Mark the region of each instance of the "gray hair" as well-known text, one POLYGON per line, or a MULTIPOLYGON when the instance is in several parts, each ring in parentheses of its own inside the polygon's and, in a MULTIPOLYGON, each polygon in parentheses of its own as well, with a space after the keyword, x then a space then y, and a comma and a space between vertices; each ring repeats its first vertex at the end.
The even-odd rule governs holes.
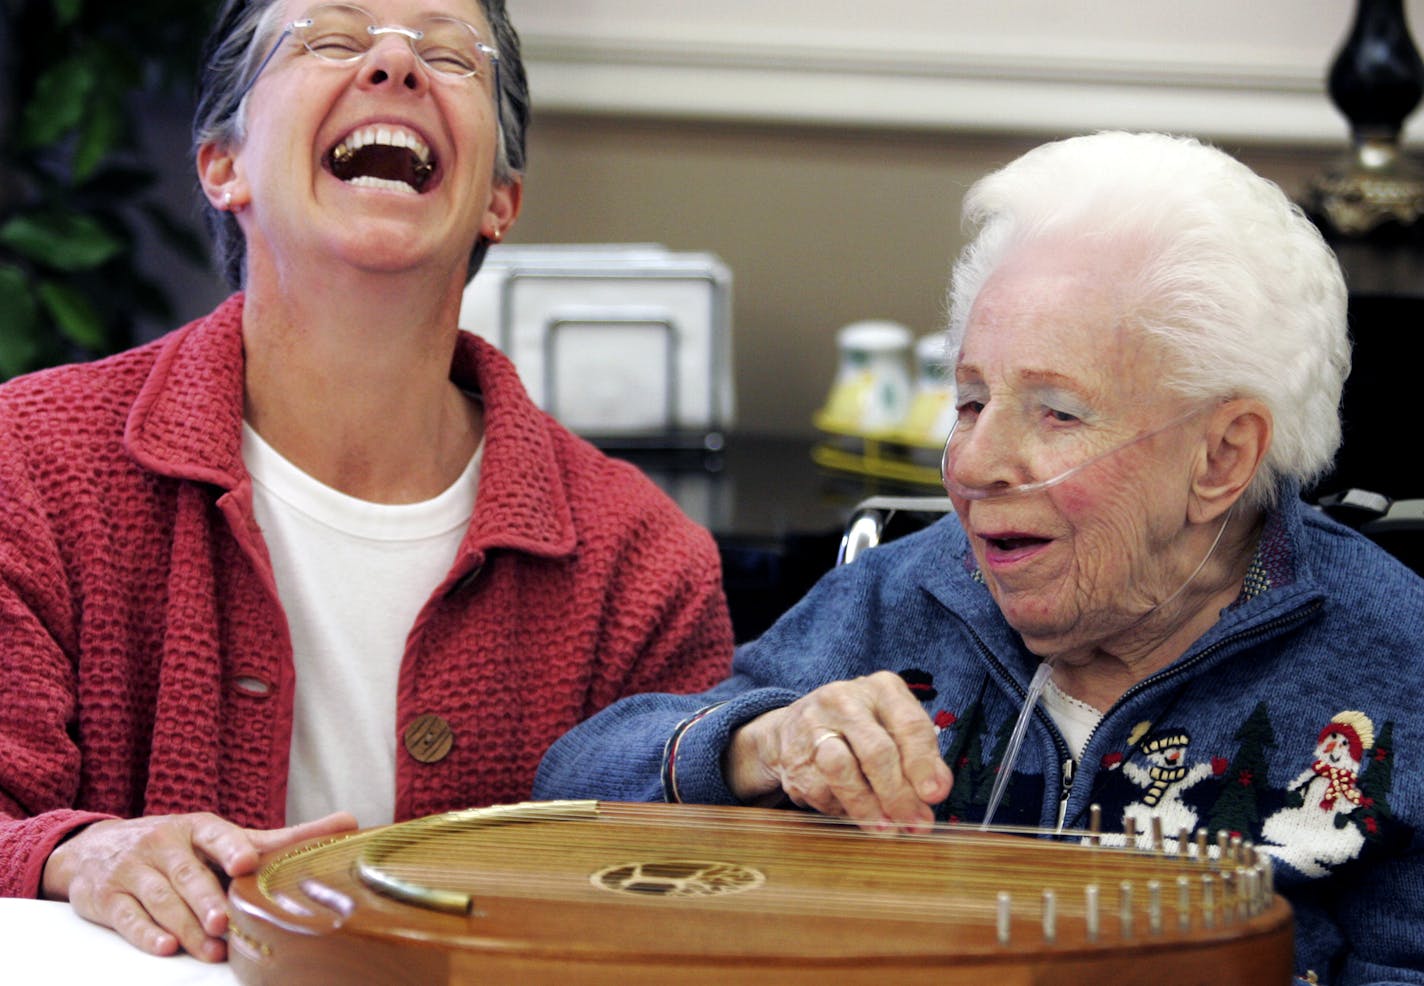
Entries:
POLYGON ((1126 285, 1133 326, 1160 340, 1170 358, 1165 386, 1186 398, 1259 398, 1273 415, 1274 439, 1245 499, 1254 506, 1272 505, 1281 477, 1307 486, 1329 470, 1341 440, 1340 400, 1350 365, 1346 286, 1339 264, 1318 230, 1281 189, 1225 153, 1193 139, 1152 133, 1106 132, 1044 144, 977 182, 964 198, 965 221, 980 230, 957 260, 949 291, 948 360, 956 363, 974 300, 995 269, 1020 248, 1048 237, 1106 244, 1132 243, 1136 264, 1126 285))
MULTIPOLYGON (((193 151, 208 142, 238 147, 245 136, 245 94, 265 54, 279 33, 277 0, 225 0, 204 49, 192 129, 193 151)), ((494 175, 496 182, 508 183, 519 178, 525 167, 526 135, 530 114, 530 97, 518 36, 509 18, 504 0, 478 0, 492 30, 491 44, 498 50, 499 116, 501 121, 494 175)), ((245 279, 245 237, 233 216, 207 205, 205 216, 220 270, 234 289, 241 287, 245 279)), ((488 249, 490 241, 480 236, 472 249, 466 278, 474 277, 488 249)))

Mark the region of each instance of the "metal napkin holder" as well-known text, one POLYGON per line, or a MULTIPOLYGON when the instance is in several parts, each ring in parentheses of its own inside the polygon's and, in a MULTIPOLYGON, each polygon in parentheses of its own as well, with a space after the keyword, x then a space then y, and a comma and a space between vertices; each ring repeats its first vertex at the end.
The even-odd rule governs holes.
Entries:
POLYGON ((503 245, 491 251, 482 268, 463 294, 460 327, 487 338, 512 359, 533 401, 576 433, 606 448, 720 449, 734 421, 730 320, 731 272, 714 254, 700 252, 676 252, 655 244, 603 244, 595 245, 503 245))

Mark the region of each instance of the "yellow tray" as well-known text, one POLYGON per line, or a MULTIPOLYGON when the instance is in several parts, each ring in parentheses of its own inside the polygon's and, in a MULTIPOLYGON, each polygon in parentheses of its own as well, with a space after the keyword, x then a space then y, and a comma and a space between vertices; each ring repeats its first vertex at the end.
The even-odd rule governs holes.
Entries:
POLYGON ((915 451, 938 451, 941 443, 930 443, 893 430, 875 433, 857 433, 834 427, 828 427, 824 417, 817 413, 812 422, 828 439, 813 446, 810 453, 813 462, 828 469, 919 485, 940 487, 941 479, 938 466, 913 461, 910 454, 915 451))

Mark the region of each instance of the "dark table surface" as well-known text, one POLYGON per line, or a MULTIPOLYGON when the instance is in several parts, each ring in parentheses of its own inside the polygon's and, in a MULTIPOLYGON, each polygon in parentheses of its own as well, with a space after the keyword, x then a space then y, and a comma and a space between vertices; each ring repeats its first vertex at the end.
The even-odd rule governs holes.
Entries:
POLYGON ((696 521, 709 529, 718 543, 735 632, 739 642, 758 636, 834 565, 844 527, 860 500, 879 494, 943 495, 935 486, 914 486, 825 470, 811 460, 812 439, 735 433, 727 438, 725 448, 718 453, 621 451, 615 453, 636 463, 696 521))

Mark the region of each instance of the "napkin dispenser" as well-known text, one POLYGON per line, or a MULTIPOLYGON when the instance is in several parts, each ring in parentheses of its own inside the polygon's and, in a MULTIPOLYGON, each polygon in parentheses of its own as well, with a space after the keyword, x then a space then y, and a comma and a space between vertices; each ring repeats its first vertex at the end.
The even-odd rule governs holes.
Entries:
POLYGON ((575 432, 605 447, 688 448, 719 449, 734 420, 730 325, 730 271, 710 253, 676 252, 654 244, 502 245, 492 250, 462 298, 460 327, 487 338, 510 357, 533 401, 575 432))

